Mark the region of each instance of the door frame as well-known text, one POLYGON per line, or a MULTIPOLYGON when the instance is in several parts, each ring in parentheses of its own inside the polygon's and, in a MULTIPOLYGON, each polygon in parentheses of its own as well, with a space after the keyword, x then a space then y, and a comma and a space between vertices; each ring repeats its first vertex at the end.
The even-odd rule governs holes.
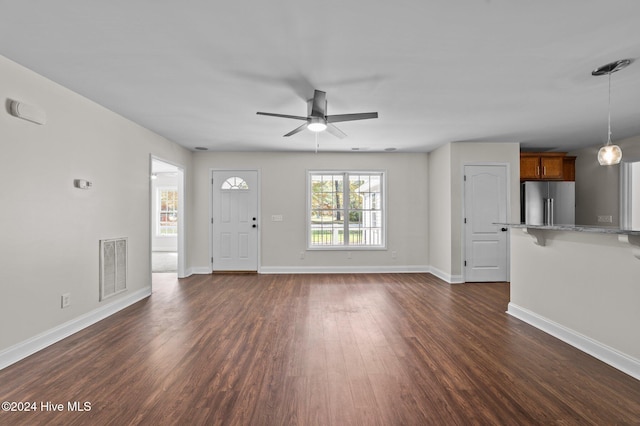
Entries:
POLYGON ((153 233, 154 233, 152 216, 153 208, 152 204, 153 202, 153 183, 151 178, 153 171, 153 161, 159 161, 173 166, 178 169, 178 180, 177 184, 178 192, 178 221, 177 226, 178 230, 177 243, 178 262, 177 269, 177 278, 184 278, 191 274, 186 274, 185 264, 186 256, 186 213, 185 198, 186 184, 185 167, 181 164, 170 161, 156 155, 150 154, 149 161, 149 218, 150 222, 149 227, 150 232, 149 237, 149 267, 151 272, 151 260, 153 244, 153 233))
MULTIPOLYGON (((460 225, 462 230, 461 235, 461 245, 462 249, 461 268, 464 282, 467 282, 467 271, 464 265, 465 259, 467 259, 466 234, 467 230, 464 221, 466 214, 466 183, 464 178, 466 173, 467 166, 500 166, 505 168, 506 178, 505 188, 506 196, 506 222, 511 224, 511 176, 510 172, 511 164, 504 162, 470 162, 462 164, 462 208, 461 221, 460 225)), ((506 231, 506 280, 510 282, 510 231, 506 231)))
POLYGON ((213 206, 213 177, 215 172, 231 172, 235 171, 242 172, 256 172, 257 176, 257 212, 258 222, 256 255, 257 257, 257 273, 261 273, 261 228, 262 224, 261 215, 261 170, 257 168, 211 168, 209 172, 209 256, 209 267, 210 273, 213 273, 213 260, 214 247, 213 234, 214 230, 213 217, 214 213, 213 206))

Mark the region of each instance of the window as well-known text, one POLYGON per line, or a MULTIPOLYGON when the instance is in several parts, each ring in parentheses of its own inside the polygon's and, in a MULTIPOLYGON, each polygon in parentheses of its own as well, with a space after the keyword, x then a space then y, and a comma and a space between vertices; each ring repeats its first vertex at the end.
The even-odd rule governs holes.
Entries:
POLYGON ((157 233, 158 236, 173 236, 177 235, 178 203, 178 191, 174 188, 158 188, 158 204, 159 202, 157 233))
POLYGON ((308 173, 308 212, 308 248, 385 248, 384 227, 384 172, 346 172, 314 171, 308 173))
POLYGON ((238 177, 231 177, 226 179, 221 186, 221 190, 248 190, 249 188, 248 184, 242 178, 238 177))

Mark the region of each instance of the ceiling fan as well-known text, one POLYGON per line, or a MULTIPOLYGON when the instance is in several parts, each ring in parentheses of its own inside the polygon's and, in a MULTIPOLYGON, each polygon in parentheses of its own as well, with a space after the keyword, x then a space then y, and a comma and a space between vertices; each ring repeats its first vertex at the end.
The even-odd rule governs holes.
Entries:
POLYGON ((315 89, 313 98, 308 101, 308 117, 261 112, 257 112, 258 115, 262 115, 301 120, 305 121, 305 123, 283 136, 288 137, 300 132, 306 128, 314 132, 320 132, 326 130, 333 135, 339 138, 343 138, 347 136, 332 123, 358 120, 378 118, 378 112, 330 115, 326 115, 327 109, 326 93, 315 89))

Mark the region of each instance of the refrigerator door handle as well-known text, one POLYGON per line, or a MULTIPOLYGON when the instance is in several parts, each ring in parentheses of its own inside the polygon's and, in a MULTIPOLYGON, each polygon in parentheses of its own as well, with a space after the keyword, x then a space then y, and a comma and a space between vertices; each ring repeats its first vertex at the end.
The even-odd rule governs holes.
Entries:
POLYGON ((554 199, 552 198, 545 198, 544 201, 544 224, 552 226, 554 223, 554 199))
POLYGON ((545 198, 544 201, 544 225, 553 225, 553 198, 545 198))

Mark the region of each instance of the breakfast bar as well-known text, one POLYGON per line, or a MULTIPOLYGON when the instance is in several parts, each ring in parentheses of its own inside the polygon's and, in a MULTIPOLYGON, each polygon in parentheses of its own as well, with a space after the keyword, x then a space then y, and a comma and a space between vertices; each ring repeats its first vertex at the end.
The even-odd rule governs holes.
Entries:
POLYGON ((564 225, 536 226, 521 224, 507 224, 511 229, 510 237, 511 267, 511 292, 508 313, 550 334, 635 377, 640 379, 640 280, 640 232, 613 228, 564 225))

